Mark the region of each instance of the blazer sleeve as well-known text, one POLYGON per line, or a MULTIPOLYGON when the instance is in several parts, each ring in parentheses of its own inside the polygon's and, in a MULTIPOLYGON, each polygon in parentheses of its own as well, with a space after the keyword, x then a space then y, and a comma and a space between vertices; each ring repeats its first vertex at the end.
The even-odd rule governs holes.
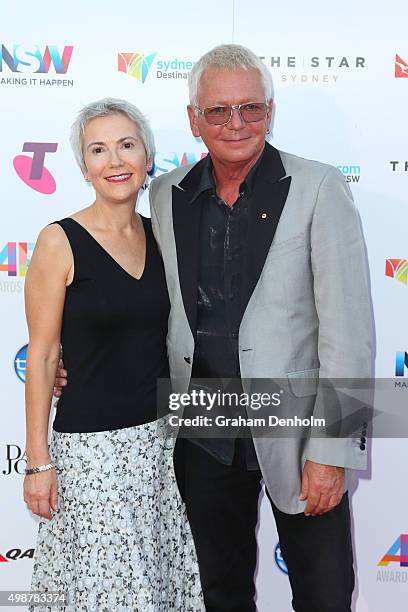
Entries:
MULTIPOLYGON (((324 389, 324 383, 336 379, 346 379, 351 386, 356 379, 370 379, 372 371, 372 343, 373 337, 372 314, 366 253, 359 215, 354 203, 349 187, 341 173, 330 166, 319 185, 311 226, 311 263, 314 281, 314 297, 319 322, 318 351, 320 365, 319 378, 321 382, 316 397, 314 416, 331 415, 330 396, 324 389)), ((360 408, 357 412, 351 435, 344 437, 313 437, 308 440, 304 457, 319 463, 357 469, 365 469, 367 461, 366 431, 370 417, 370 390, 366 389, 364 402, 357 402, 360 408)))
POLYGON ((149 186, 149 198, 150 210, 152 226, 152 230, 157 243, 160 254, 162 255, 161 239, 160 234, 160 225, 158 215, 157 206, 156 208, 157 199, 155 195, 157 186, 156 183, 157 179, 154 179, 149 186))

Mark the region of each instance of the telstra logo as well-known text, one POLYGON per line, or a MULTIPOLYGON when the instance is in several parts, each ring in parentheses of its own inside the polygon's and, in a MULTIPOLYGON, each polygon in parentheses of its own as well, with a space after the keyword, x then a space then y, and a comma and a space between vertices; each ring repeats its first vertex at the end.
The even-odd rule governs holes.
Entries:
POLYGON ((26 379, 26 369, 27 355, 28 343, 18 350, 14 359, 14 366, 15 372, 18 378, 24 383, 26 379))
POLYGON ((283 573, 287 575, 288 573, 288 569, 281 552, 280 544, 279 541, 277 545, 276 545, 274 553, 275 561, 278 567, 283 573))
POLYGON ((32 189, 46 195, 52 195, 56 190, 56 182, 49 170, 44 166, 44 162, 46 153, 55 153, 59 144, 56 143, 25 142, 23 146, 23 152, 29 152, 33 153, 33 157, 22 155, 15 156, 13 163, 15 171, 21 180, 32 189))
POLYGON ((73 46, 65 46, 61 55, 55 45, 46 45, 44 52, 41 53, 39 45, 25 46, 18 44, 13 46, 10 52, 5 46, 1 44, 0 68, 1 73, 5 64, 12 73, 48 73, 52 63, 57 74, 66 74, 69 66, 73 50, 73 46))

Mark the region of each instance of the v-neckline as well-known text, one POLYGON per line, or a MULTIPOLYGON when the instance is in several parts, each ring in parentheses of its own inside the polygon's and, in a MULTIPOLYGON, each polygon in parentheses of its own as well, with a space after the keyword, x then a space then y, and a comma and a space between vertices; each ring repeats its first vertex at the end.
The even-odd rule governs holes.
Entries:
POLYGON ((142 222, 144 232, 145 236, 145 254, 144 265, 142 273, 140 277, 136 277, 131 274, 124 268, 90 232, 80 223, 75 219, 69 216, 68 218, 81 228, 94 242, 105 255, 128 277, 133 280, 137 282, 141 281, 145 275, 146 268, 148 257, 148 242, 147 233, 145 227, 144 217, 140 215, 142 222))

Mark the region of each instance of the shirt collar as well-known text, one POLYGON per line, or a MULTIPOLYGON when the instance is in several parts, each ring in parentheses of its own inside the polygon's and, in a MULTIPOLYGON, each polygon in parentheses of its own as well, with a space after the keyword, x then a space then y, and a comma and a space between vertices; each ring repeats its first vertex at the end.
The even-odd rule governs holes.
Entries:
MULTIPOLYGON (((190 202, 197 200, 198 198, 204 191, 211 190, 215 191, 215 183, 213 175, 213 166, 210 155, 207 155, 203 162, 201 172, 196 189, 194 189, 191 197, 190 202)), ((266 155, 266 146, 255 164, 251 169, 240 186, 240 192, 244 191, 249 194, 253 191, 256 175, 266 155)))

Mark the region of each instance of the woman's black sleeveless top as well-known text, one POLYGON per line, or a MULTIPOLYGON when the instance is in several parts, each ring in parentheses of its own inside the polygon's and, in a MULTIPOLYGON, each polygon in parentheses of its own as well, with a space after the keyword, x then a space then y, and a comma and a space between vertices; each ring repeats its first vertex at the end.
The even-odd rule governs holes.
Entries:
POLYGON ((83 226, 69 217, 57 222, 67 235, 74 257, 74 280, 67 288, 63 313, 61 337, 64 365, 68 372, 68 384, 63 390, 57 409, 53 427, 57 432, 88 432, 113 430, 147 423, 157 419, 157 378, 169 378, 166 342, 168 317, 170 308, 163 265, 152 231, 150 220, 142 217, 146 238, 146 258, 144 272, 138 281, 120 266, 83 226))

